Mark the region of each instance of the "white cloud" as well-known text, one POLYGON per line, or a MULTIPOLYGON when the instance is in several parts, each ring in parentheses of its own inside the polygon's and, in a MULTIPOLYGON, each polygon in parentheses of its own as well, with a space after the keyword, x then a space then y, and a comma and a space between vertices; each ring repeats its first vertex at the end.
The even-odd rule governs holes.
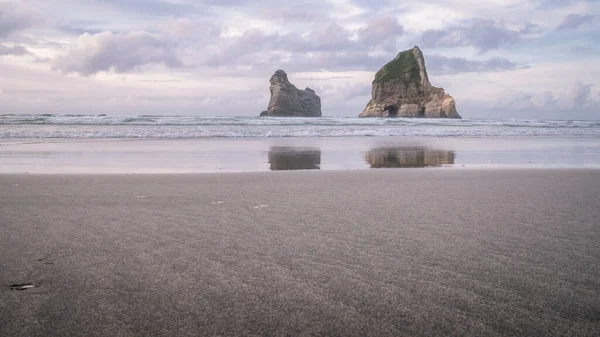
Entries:
POLYGON ((181 67, 182 65, 176 54, 176 43, 163 37, 144 32, 132 32, 124 34, 115 34, 111 32, 104 32, 96 34, 84 34, 80 36, 75 46, 68 49, 65 54, 54 58, 52 62, 52 69, 66 73, 78 73, 85 76, 104 71, 125 72, 133 70, 147 64, 163 64, 168 67, 181 67))

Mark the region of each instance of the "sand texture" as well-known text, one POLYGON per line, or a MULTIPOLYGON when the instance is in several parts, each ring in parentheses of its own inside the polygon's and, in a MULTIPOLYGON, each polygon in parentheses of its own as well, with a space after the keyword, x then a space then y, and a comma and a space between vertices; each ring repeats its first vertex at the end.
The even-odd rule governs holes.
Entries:
POLYGON ((457 170, 440 168, 329 172, 283 172, 189 175, 0 175, 0 336, 530 336, 600 336, 600 170, 457 170), (30 283, 35 287, 16 291, 10 285, 30 283))

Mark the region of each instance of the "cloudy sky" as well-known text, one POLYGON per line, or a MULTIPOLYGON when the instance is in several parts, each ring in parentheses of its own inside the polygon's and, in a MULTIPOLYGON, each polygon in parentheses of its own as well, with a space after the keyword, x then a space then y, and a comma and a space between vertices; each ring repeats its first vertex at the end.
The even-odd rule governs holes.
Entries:
POLYGON ((324 116, 358 116, 370 98, 371 82, 376 71, 399 52, 417 45, 422 49, 432 84, 442 87, 456 99, 458 110, 462 117, 600 119, 600 0, 300 0, 294 1, 246 0, 0 0, 0 113, 33 113, 226 115, 255 116, 265 109, 269 100, 268 80, 275 70, 284 69, 297 87, 312 87, 321 96, 324 116))

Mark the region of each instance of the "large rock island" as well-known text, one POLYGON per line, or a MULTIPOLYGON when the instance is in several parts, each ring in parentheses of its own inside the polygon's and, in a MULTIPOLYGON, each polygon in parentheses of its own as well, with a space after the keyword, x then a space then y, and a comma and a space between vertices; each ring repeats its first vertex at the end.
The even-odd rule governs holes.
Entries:
POLYGON ((321 101, 319 96, 312 89, 308 88, 301 90, 297 88, 289 82, 287 75, 284 70, 277 70, 270 79, 270 88, 271 96, 267 110, 262 112, 259 116, 277 116, 300 117, 322 117, 321 106, 321 101))
POLYGON ((422 52, 416 45, 415 47, 409 50, 401 52, 391 61, 378 71, 372 84, 372 98, 359 117, 404 117, 427 118, 461 118, 456 109, 454 99, 441 88, 433 87, 429 81, 422 52))

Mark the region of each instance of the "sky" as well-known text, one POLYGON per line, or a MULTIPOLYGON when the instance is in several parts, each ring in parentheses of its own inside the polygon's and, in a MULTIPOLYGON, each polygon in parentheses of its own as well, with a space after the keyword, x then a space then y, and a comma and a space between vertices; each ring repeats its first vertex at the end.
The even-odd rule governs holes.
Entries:
POLYGON ((358 116, 370 99, 371 83, 376 71, 400 52, 416 45, 423 51, 430 81, 454 97, 458 111, 465 118, 586 119, 600 119, 600 0, 369 0, 299 0, 293 1, 249 0, 0 0, 0 113, 34 113, 132 115, 146 114, 212 116, 256 116, 266 109, 270 97, 268 80, 277 69, 285 69, 291 82, 300 88, 312 87, 322 99, 323 116, 358 116))

